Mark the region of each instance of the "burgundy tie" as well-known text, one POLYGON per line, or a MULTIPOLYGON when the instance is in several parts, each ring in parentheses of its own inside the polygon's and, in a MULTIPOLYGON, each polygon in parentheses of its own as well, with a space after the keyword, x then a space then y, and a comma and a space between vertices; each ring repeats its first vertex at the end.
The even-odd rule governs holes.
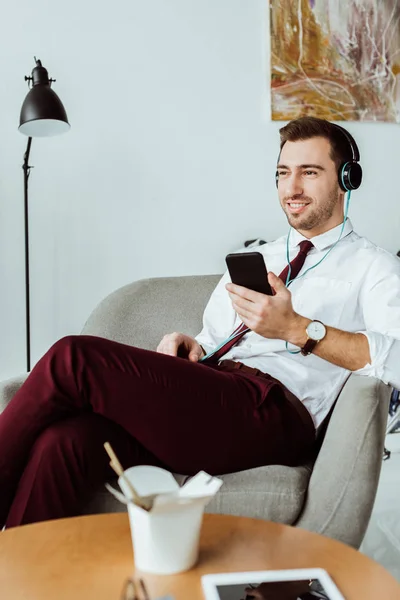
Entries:
MULTIPOLYGON (((293 260, 290 263, 290 280, 293 280, 299 273, 305 261, 305 259, 308 253, 313 246, 312 242, 308 240, 303 240, 300 244, 300 250, 293 260)), ((284 269, 279 276, 282 281, 286 284, 286 281, 289 270, 289 264, 284 269)))
MULTIPOLYGON (((219 361, 223 355, 227 353, 250 329, 242 322, 231 335, 238 334, 235 338, 227 342, 211 356, 203 361, 205 363, 215 363, 219 361)), ((308 240, 303 240, 300 244, 300 249, 298 253, 290 263, 290 280, 293 280, 299 273, 305 261, 305 259, 308 253, 313 246, 312 242, 308 240)), ((286 281, 289 270, 289 264, 285 267, 279 276, 282 281, 286 284, 286 281)))

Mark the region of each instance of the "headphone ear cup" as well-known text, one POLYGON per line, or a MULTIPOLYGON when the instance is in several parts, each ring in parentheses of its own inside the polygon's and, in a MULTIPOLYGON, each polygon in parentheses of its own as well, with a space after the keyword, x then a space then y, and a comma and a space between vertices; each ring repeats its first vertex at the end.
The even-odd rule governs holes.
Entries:
POLYGON ((357 162, 353 161, 349 161, 342 165, 339 171, 339 185, 343 191, 349 191, 358 189, 360 187, 362 180, 362 170, 361 165, 357 162))
POLYGON ((278 171, 277 170, 275 174, 275 180, 276 186, 278 189, 279 175, 278 171))

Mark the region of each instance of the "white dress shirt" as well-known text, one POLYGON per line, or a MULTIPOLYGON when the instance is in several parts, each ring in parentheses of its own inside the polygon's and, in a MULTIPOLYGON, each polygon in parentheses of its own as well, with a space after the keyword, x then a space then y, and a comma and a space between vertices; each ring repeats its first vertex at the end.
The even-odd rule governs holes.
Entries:
MULTIPOLYGON (((325 324, 349 332, 360 332, 367 336, 372 361, 355 373, 384 379, 385 362, 394 340, 400 340, 400 260, 396 257, 353 231, 352 223, 347 219, 341 239, 322 263, 302 276, 307 269, 317 264, 338 239, 342 225, 311 239, 313 245, 297 278, 289 285, 294 310, 304 317, 320 320, 325 324)), ((283 340, 265 338, 253 332, 249 332, 222 358, 238 361, 267 373, 279 380, 303 403, 310 413, 316 427, 320 426, 351 372, 314 355, 290 354, 283 340)), ((226 272, 215 289, 205 309, 202 332, 195 337, 208 353, 228 337, 241 322, 233 309, 225 284, 231 280, 226 272)), ((264 257, 267 270, 279 275, 287 264, 286 253, 287 235, 256 248, 264 257)), ((299 243, 305 238, 292 228, 289 240, 290 262, 299 251, 299 243)), ((293 346, 288 346, 292 350, 298 350, 293 346)))

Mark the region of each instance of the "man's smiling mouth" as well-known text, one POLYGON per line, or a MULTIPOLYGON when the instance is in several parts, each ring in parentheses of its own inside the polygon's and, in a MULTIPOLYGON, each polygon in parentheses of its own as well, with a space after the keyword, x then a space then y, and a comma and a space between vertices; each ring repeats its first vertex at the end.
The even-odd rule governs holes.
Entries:
POLYGON ((297 213, 295 214, 302 212, 309 203, 307 202, 287 202, 287 204, 288 208, 291 213, 297 213))

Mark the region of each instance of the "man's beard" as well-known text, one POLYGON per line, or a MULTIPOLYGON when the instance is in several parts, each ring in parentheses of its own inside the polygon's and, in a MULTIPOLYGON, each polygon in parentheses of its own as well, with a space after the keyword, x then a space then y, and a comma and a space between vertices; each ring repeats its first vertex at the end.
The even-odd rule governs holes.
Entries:
MULTIPOLYGON (((328 221, 332 216, 338 200, 338 192, 336 188, 331 190, 325 203, 313 209, 314 208, 309 209, 307 215, 289 213, 285 210, 286 217, 290 225, 297 230, 310 230, 328 221)), ((301 202, 303 201, 312 203, 312 199, 303 195, 301 198, 296 198, 296 201, 301 202)), ((286 208, 286 201, 291 198, 285 198, 284 200, 286 208)))

